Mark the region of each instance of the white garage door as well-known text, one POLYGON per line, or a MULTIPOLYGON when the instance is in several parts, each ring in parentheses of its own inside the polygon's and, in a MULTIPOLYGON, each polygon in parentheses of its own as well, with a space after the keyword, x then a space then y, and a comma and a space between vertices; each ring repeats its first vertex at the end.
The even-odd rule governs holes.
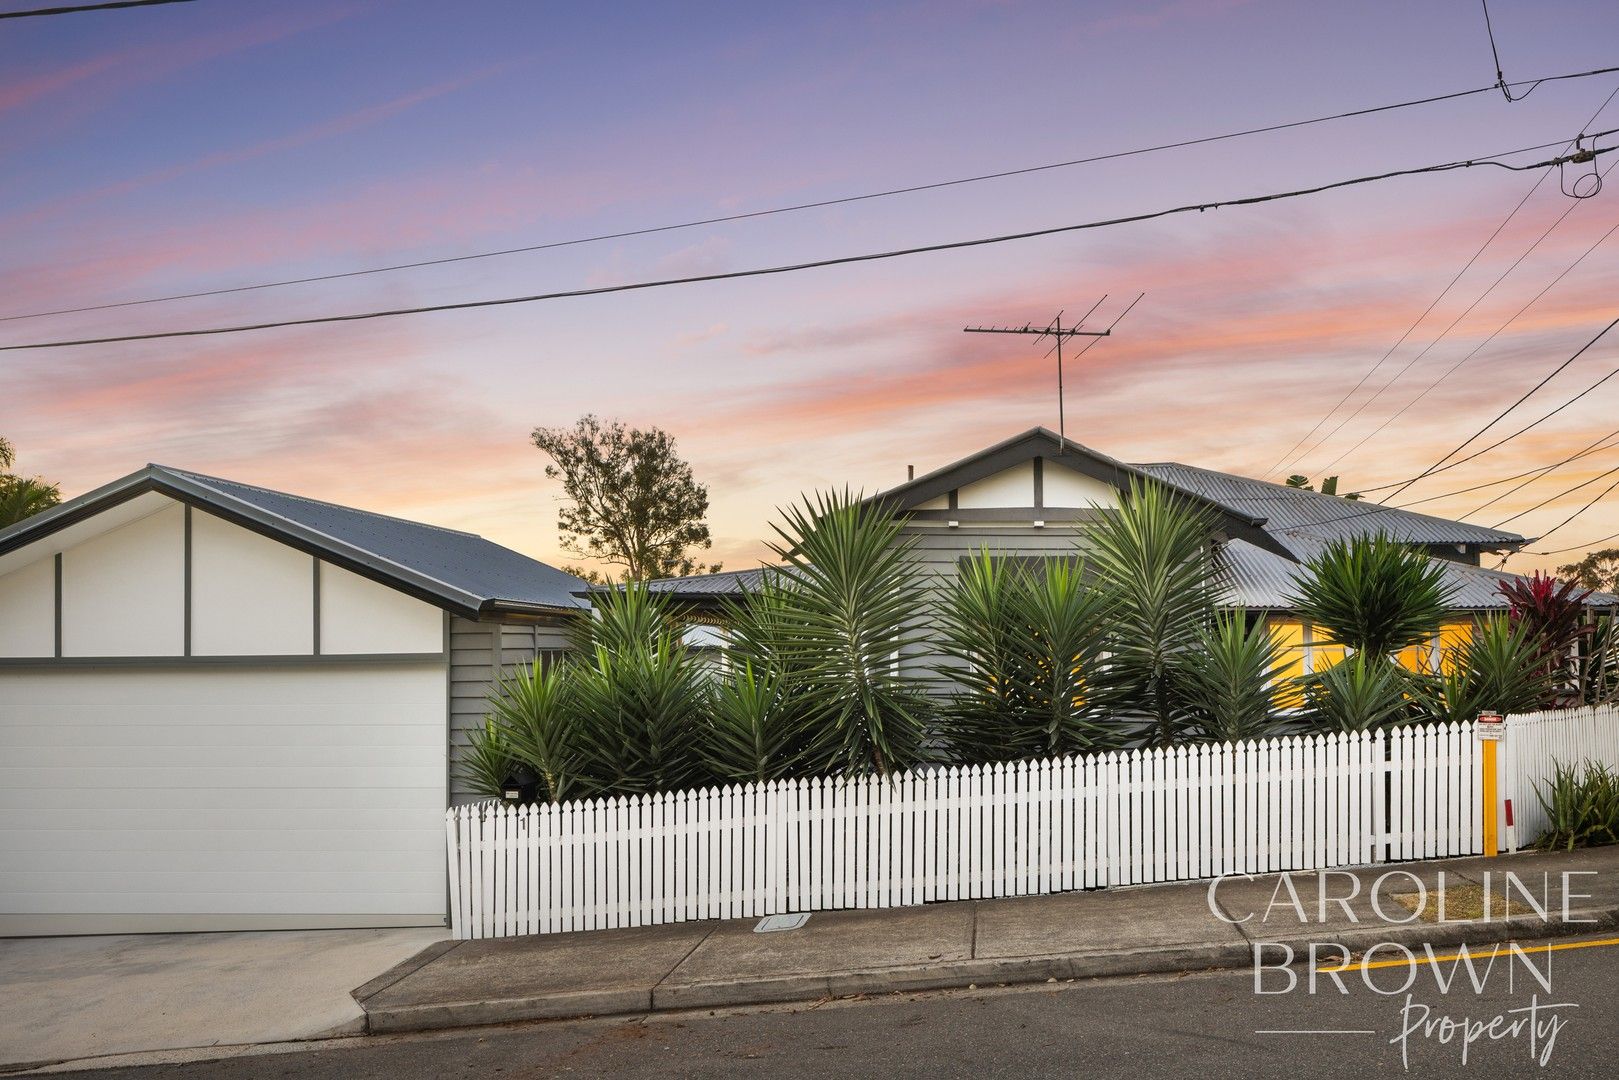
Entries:
POLYGON ((437 924, 445 912, 446 676, 442 662, 282 666, 191 665, 0 670, 0 934, 65 933, 437 924))

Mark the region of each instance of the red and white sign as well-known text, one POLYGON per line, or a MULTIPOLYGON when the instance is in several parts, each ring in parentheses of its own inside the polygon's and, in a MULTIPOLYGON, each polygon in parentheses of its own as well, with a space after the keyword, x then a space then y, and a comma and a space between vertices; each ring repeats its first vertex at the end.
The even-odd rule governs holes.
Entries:
POLYGON ((1498 712, 1483 712, 1478 715, 1475 727, 1476 737, 1481 740, 1499 741, 1503 736, 1505 730, 1504 717, 1498 712))

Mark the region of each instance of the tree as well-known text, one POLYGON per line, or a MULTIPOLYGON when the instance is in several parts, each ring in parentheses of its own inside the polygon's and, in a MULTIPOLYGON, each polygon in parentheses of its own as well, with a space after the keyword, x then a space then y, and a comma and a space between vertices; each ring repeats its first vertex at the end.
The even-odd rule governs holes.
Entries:
POLYGON ((719 571, 720 564, 700 565, 687 552, 712 548, 712 542, 705 520, 709 499, 706 486, 695 481, 690 465, 676 454, 674 437, 659 428, 628 428, 618 420, 606 423, 588 414, 571 427, 534 429, 532 442, 554 460, 546 469, 546 477, 561 480, 568 503, 559 513, 558 526, 565 550, 619 567, 627 581, 719 571))
POLYGON ((1619 548, 1608 548, 1590 552, 1579 562, 1559 566, 1556 571, 1559 576, 1573 580, 1585 588, 1609 592, 1619 591, 1619 548))
POLYGON ((12 474, 10 470, 16 460, 14 446, 5 437, 0 437, 0 529, 14 524, 59 504, 61 500, 59 488, 36 477, 32 478, 12 474))

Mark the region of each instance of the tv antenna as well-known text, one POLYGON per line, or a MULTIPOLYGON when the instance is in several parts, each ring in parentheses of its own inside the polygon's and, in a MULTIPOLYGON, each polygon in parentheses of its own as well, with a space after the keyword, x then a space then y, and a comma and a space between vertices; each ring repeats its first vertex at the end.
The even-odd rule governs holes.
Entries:
POLYGON ((1144 292, 1138 295, 1104 330, 1085 330, 1085 323, 1107 299, 1106 293, 1076 322, 1066 327, 1062 324, 1064 311, 1059 311, 1052 321, 1043 327, 1028 323, 1021 327, 972 326, 964 327, 964 333, 975 333, 1025 335, 1037 338, 1053 338, 1055 343, 1049 355, 1054 352, 1057 359, 1057 384, 1059 419, 1059 438, 1065 441, 1064 370, 1063 342, 1078 337, 1088 337, 1092 339, 1074 358, 1084 355, 1099 339, 1111 336, 1114 329, 1122 319, 1144 296, 1144 292))

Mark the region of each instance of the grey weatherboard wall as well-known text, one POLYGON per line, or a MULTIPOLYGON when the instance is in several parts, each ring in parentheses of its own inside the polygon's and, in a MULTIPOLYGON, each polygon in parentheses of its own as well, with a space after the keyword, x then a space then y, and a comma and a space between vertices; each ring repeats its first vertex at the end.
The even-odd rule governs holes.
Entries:
POLYGON ((458 776, 470 732, 481 727, 488 710, 487 698, 492 688, 497 671, 506 672, 539 659, 549 662, 559 659, 568 642, 567 618, 526 623, 476 622, 455 616, 450 620, 449 701, 449 725, 450 803, 460 805, 476 798, 458 776))

